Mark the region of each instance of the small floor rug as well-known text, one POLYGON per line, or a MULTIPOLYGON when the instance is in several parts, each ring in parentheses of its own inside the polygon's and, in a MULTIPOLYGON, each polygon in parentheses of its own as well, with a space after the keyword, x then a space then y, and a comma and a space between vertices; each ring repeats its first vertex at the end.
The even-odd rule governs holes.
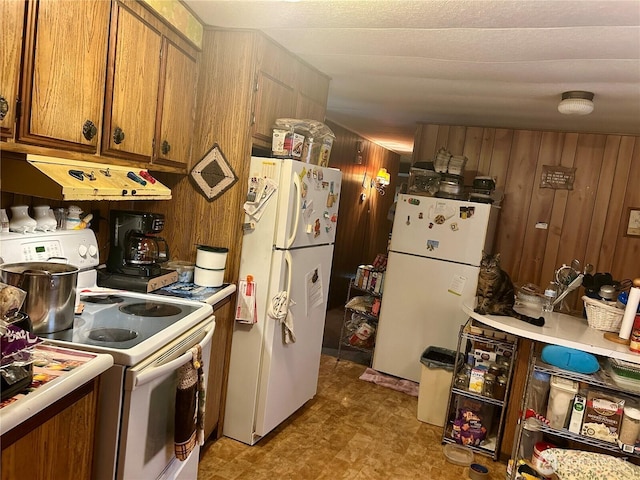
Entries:
POLYGON ((413 396, 418 397, 419 388, 419 384, 415 382, 386 375, 369 368, 367 368, 363 374, 359 378, 359 379, 377 384, 384 387, 393 389, 407 394, 413 396))

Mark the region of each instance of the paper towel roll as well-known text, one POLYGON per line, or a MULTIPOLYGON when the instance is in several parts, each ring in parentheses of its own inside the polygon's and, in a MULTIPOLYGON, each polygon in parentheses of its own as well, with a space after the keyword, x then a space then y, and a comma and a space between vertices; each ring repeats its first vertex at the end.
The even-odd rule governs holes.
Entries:
POLYGON ((629 339, 633 326, 639 303, 640 303, 640 287, 636 285, 638 278, 634 282, 634 286, 630 290, 619 333, 619 337, 626 340, 629 339))

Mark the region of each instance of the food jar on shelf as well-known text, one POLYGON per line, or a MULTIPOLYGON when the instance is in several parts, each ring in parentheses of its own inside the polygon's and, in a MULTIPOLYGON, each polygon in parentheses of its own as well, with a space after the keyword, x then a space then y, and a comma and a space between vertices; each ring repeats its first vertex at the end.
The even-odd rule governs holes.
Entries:
POLYGON ((567 420, 571 404, 578 390, 579 384, 575 381, 551 375, 550 390, 546 417, 549 421, 549 425, 555 429, 563 429, 567 420))
POLYGON ((640 439, 640 410, 632 406, 624 406, 623 415, 619 436, 620 442, 627 445, 635 445, 640 439))
POLYGON ((506 393, 507 375, 501 375, 497 377, 496 384, 494 391, 495 395, 493 397, 499 400, 504 400, 506 393))
POLYGON ((483 392, 482 392, 484 396, 491 398, 495 398, 496 375, 490 373, 486 373, 484 379, 483 392))
POLYGON ((468 389, 469 379, 469 375, 463 371, 460 371, 456 376, 454 382, 454 387, 461 390, 466 390, 468 389))

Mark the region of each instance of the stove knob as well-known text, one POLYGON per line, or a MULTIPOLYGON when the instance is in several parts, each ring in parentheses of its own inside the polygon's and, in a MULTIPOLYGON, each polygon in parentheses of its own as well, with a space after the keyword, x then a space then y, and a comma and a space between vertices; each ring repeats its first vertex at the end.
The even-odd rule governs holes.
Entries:
POLYGON ((94 245, 90 245, 88 251, 90 256, 92 257, 96 257, 98 253, 97 247, 94 245))
POLYGON ((87 254, 88 248, 83 244, 79 246, 78 251, 78 252, 81 257, 85 257, 87 254))

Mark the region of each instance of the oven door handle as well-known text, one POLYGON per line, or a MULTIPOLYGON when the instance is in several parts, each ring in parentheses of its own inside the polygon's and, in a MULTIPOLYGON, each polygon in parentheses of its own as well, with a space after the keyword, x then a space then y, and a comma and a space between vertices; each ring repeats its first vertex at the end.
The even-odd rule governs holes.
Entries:
MULTIPOLYGON (((178 369, 179 367, 192 360, 193 356, 191 349, 179 357, 162 365, 144 370, 134 376, 132 390, 133 390, 169 373, 178 369)), ((215 325, 212 321, 204 338, 200 343, 200 346, 204 349, 205 345, 211 341, 215 329, 215 325)))

